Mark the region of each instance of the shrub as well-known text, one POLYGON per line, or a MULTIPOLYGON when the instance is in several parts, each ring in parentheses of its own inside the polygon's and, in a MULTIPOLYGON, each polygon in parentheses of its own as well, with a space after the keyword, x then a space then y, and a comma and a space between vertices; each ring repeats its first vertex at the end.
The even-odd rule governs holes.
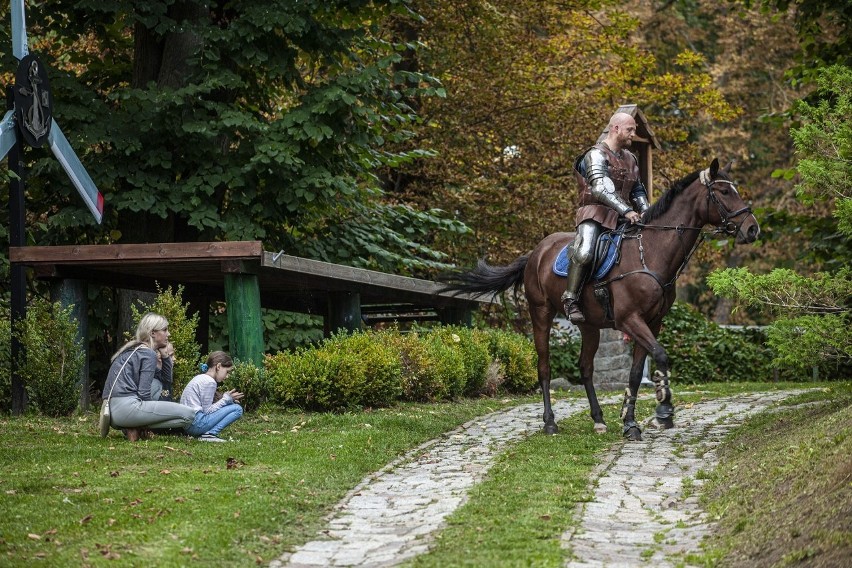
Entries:
POLYGON ((158 284, 158 294, 150 305, 145 305, 140 301, 141 309, 131 305, 132 311, 135 321, 139 321, 144 313, 151 312, 159 314, 165 317, 169 323, 170 340, 175 349, 175 362, 173 372, 173 396, 178 400, 183 388, 197 373, 199 365, 203 362, 200 355, 200 346, 195 340, 199 317, 198 313, 188 317, 189 305, 183 303, 182 295, 184 290, 183 286, 178 286, 177 291, 173 292, 171 286, 164 290, 160 289, 158 284))
POLYGON ((532 342, 525 336, 515 333, 497 329, 493 329, 488 331, 490 339, 490 350, 492 357, 500 363, 501 386, 509 392, 518 393, 530 392, 536 388, 538 383, 537 374, 537 356, 532 342))
POLYGON ((432 333, 439 337, 445 345, 457 351, 461 358, 463 367, 463 376, 456 379, 450 389, 451 396, 459 395, 474 396, 484 392, 487 370, 492 358, 489 352, 489 336, 483 331, 461 326, 443 326, 435 329, 432 333))
POLYGON ((246 411, 257 409, 267 402, 270 392, 269 383, 265 367, 258 367, 251 361, 245 362, 235 361, 234 369, 228 376, 226 390, 237 390, 245 395, 241 402, 246 411))
POLYGON ((581 341, 579 336, 570 336, 567 334, 555 335, 550 337, 550 351, 551 379, 564 378, 570 382, 576 384, 580 383, 579 361, 581 348, 581 341))
POLYGON ((399 397, 401 390, 401 361, 389 344, 375 339, 371 334, 357 333, 350 335, 338 335, 326 340, 316 348, 301 348, 294 354, 281 353, 267 358, 267 368, 276 403, 317 410, 339 410, 369 406, 387 406, 399 397))
POLYGON ((60 303, 51 303, 39 298, 29 306, 24 320, 16 323, 14 332, 26 352, 26 356, 18 363, 18 369, 30 400, 41 413, 54 417, 70 415, 77 407, 80 394, 79 376, 84 364, 83 348, 77 338, 77 323, 71 316, 73 305, 63 309, 60 303))
POLYGON ((401 382, 402 398, 406 400, 426 402, 444 400, 451 396, 454 384, 460 385, 459 391, 463 390, 464 372, 463 362, 457 350, 451 348, 444 343, 443 339, 429 332, 413 332, 405 334, 388 334, 385 339, 397 350, 401 363, 401 382))
POLYGON ((402 334, 397 329, 335 336, 312 348, 300 348, 294 353, 281 353, 266 357, 266 386, 269 403, 315 410, 339 410, 367 406, 386 406, 399 399, 424 402, 438 401, 485 393, 489 366, 495 358, 499 361, 500 375, 506 389, 516 392, 527 392, 536 387, 535 353, 529 340, 521 335, 509 332, 484 331, 452 326, 402 334))
POLYGON ((337 356, 338 365, 336 371, 335 383, 341 407, 388 406, 401 395, 401 381, 402 367, 398 353, 381 340, 381 334, 363 333, 336 335, 324 344, 324 348, 334 352, 337 356))
POLYGON ((770 366, 771 354, 761 341, 761 336, 751 332, 745 333, 723 328, 708 320, 696 308, 677 301, 664 319, 662 329, 658 339, 667 351, 673 377, 680 381, 696 383, 708 381, 765 381, 773 378, 770 366))
POLYGON ((8 305, 2 304, 0 307, 0 411, 7 412, 11 411, 12 403, 11 374, 11 314, 8 305))

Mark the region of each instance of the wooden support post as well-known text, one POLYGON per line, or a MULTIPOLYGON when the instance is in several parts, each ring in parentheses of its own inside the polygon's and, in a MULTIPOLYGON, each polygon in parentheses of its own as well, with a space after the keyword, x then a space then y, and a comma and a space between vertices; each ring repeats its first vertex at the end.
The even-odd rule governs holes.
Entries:
MULTIPOLYGON (((17 263, 10 263, 10 324, 13 331, 11 340, 10 353, 12 409, 13 415, 22 415, 25 411, 27 400, 25 388, 18 369, 18 361, 26 357, 25 349, 13 332, 17 323, 24 320, 26 316, 26 275, 24 266, 17 263)), ((9 247, 22 247, 26 245, 25 226, 25 196, 23 154, 24 150, 20 134, 16 128, 16 141, 8 153, 8 168, 16 175, 9 179, 10 186, 9 199, 9 247)), ((14 104, 13 86, 9 84, 6 88, 7 98, 7 109, 12 109, 14 104)))
POLYGON ((210 299, 207 297, 194 296, 189 298, 189 316, 191 317, 197 312, 199 317, 195 340, 199 344, 202 357, 209 352, 209 333, 210 311, 210 299))
POLYGON ((230 356, 241 361, 251 361, 258 366, 263 365, 264 345, 261 316, 260 294, 257 274, 225 273, 224 278, 226 304, 230 345, 230 356))
POLYGON ((328 303, 328 314, 325 320, 325 333, 326 337, 335 332, 341 329, 351 332, 361 330, 362 322, 360 300, 360 294, 353 292, 330 292, 328 303))
POLYGON ((447 325, 459 325, 468 327, 472 327, 472 313, 470 308, 464 307, 449 307, 438 310, 441 323, 447 325))
POLYGON ((73 279, 61 279, 52 282, 50 292, 52 302, 59 302, 63 309, 73 305, 71 315, 77 322, 77 329, 76 340, 80 345, 84 355, 83 363, 78 380, 78 385, 80 396, 79 401, 80 409, 84 411, 88 410, 90 405, 89 394, 90 385, 89 368, 88 321, 88 286, 85 281, 73 279))

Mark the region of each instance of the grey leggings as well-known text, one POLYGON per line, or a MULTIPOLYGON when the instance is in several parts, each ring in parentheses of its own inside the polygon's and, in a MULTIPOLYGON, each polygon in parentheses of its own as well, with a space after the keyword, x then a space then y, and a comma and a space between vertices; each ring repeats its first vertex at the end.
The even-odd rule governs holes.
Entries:
POLYGON ((111 397, 110 402, 111 426, 117 428, 136 428, 140 427, 161 428, 182 428, 192 424, 196 413, 194 409, 178 403, 162 401, 143 401, 136 397, 111 397))

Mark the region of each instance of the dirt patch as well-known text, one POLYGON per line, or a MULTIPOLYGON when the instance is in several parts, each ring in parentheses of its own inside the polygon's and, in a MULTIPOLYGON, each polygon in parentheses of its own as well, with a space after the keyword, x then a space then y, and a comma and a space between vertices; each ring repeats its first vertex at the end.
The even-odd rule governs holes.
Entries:
POLYGON ((787 412, 758 417, 748 422, 746 427, 723 444, 719 452, 721 464, 709 483, 709 511, 718 521, 718 530, 709 543, 720 566, 759 568, 785 566, 848 567, 852 555, 852 400, 844 397, 821 406, 811 405, 787 412))

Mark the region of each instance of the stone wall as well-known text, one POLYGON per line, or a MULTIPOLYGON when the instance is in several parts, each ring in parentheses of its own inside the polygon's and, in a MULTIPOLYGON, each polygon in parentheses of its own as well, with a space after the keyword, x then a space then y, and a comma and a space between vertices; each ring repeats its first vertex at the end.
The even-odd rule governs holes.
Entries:
POLYGON ((632 342, 624 342, 624 334, 620 331, 605 328, 601 333, 601 342, 595 358, 594 369, 594 382, 597 390, 623 390, 628 384, 630 367, 632 362, 632 342))
MULTIPOLYGON (((624 334, 620 331, 605 328, 601 333, 601 338, 599 347, 595 357, 594 382, 596 390, 603 391, 621 391, 627 386, 632 358, 633 342, 624 341, 624 334)), ((566 334, 579 341, 579 330, 563 318, 558 318, 554 323, 554 332, 558 334, 566 334)), ((554 390, 573 388, 583 389, 577 385, 571 385, 564 379, 554 377, 552 384, 554 390)))

